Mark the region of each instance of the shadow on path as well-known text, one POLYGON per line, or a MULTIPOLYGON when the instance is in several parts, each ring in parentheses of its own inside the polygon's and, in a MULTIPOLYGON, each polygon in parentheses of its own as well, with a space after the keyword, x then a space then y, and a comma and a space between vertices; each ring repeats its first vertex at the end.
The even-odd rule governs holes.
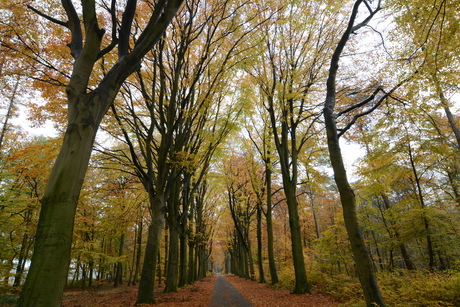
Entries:
POLYGON ((236 290, 221 274, 217 274, 212 294, 211 305, 210 303, 209 307, 229 307, 233 306, 240 307, 250 307, 253 305, 249 301, 236 290))

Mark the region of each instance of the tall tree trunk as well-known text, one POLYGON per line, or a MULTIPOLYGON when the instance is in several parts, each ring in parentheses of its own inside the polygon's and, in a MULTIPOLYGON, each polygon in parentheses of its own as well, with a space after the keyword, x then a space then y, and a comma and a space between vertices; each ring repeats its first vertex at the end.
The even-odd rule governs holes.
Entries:
POLYGON ((91 260, 89 260, 89 270, 88 283, 88 287, 92 287, 93 283, 94 266, 94 262, 91 258, 91 260))
MULTIPOLYGON (((102 54, 100 48, 105 31, 99 27, 97 15, 94 1, 82 1, 84 20, 80 20, 77 12, 71 1, 63 0, 62 3, 68 18, 67 26, 72 35, 70 46, 71 53, 74 58, 73 69, 66 91, 68 100, 68 123, 63 142, 49 178, 44 194, 36 234, 34 250, 28 275, 18 302, 18 306, 35 306, 60 307, 70 261, 74 221, 78 199, 88 165, 95 137, 103 117, 114 100, 123 82, 136 68, 141 60, 152 48, 161 37, 182 3, 183 0, 159 1, 151 17, 151 21, 139 37, 132 51, 128 53, 127 48, 119 48, 119 60, 107 73, 94 90, 88 91, 88 85, 93 74, 93 66, 102 54), (85 30, 81 29, 83 23, 85 30)), ((124 16, 123 23, 128 19, 128 31, 121 31, 122 38, 119 42, 128 45, 130 34, 130 24, 129 17, 124 16)))
POLYGON ((335 181, 339 190, 343 211, 345 225, 350 242, 358 274, 365 298, 366 306, 385 306, 373 269, 372 263, 359 226, 356 209, 356 201, 354 192, 349 183, 344 164, 339 143, 339 139, 334 112, 336 96, 336 77, 339 65, 340 56, 349 38, 352 31, 356 30, 354 26, 355 20, 358 13, 358 8, 363 1, 359 0, 355 2, 351 16, 347 28, 334 51, 331 61, 327 83, 327 91, 324 109, 324 116, 327 135, 327 140, 330 159, 334 174, 335 181))
MULTIPOLYGON (((182 223, 180 225, 180 232, 179 237, 180 241, 179 260, 179 276, 178 287, 182 287, 186 285, 187 283, 188 277, 187 273, 188 265, 187 259, 188 260, 187 254, 188 246, 188 229, 187 225, 188 225, 187 219, 184 219, 182 223)), ((182 214, 186 215, 189 213, 185 212, 182 214)))
POLYGON ((295 282, 294 294, 301 294, 310 293, 310 287, 307 279, 303 253, 302 239, 300 221, 298 210, 298 204, 296 196, 297 177, 298 167, 298 150, 296 142, 296 130, 294 126, 289 127, 288 124, 289 119, 287 115, 287 110, 283 110, 283 119, 281 123, 281 135, 278 134, 277 128, 277 120, 275 116, 274 105, 274 96, 268 96, 269 107, 268 110, 272 126, 275 143, 279 158, 281 169, 283 185, 288 209, 292 256, 294 264, 295 282))
MULTIPOLYGON (((272 189, 271 178, 272 172, 271 167, 272 167, 271 163, 270 158, 267 158, 265 179, 267 199, 266 201, 267 205, 266 219, 267 227, 267 245, 269 264, 271 283, 273 285, 278 283, 279 281, 275 262, 274 249, 273 223, 272 218, 272 189)), ((270 154, 268 151, 268 155, 270 154)))
POLYGON ((188 283, 193 283, 196 279, 196 259, 195 255, 196 241, 196 235, 194 225, 195 227, 194 218, 195 213, 194 209, 194 205, 192 203, 190 215, 191 220, 188 224, 189 229, 188 252, 188 278, 187 276, 188 283))
POLYGON ((432 272, 434 269, 434 263, 435 257, 432 239, 431 237, 429 223, 426 214, 425 210, 426 208, 420 181, 416 167, 413 155, 412 148, 409 140, 408 149, 409 157, 412 169, 414 175, 415 185, 419 199, 422 211, 422 218, 424 225, 424 229, 426 233, 427 247, 428 254, 429 260, 429 267, 432 272))
MULTIPOLYGON (((54 306, 59 307, 61 303, 63 290, 67 279, 67 272, 70 262, 70 257, 74 220, 77 203, 89 160, 96 132, 101 118, 93 118, 88 114, 79 114, 78 118, 68 126, 60 152, 55 163, 44 194, 37 229, 33 257, 27 278, 21 292, 20 305, 25 306, 54 306)), ((94 106, 100 103, 94 94, 86 103, 94 106)))
MULTIPOLYGON (((164 247, 165 245, 164 252, 164 259, 163 272, 166 272, 164 273, 166 276, 167 267, 169 259, 168 260, 169 252, 169 226, 167 223, 166 226, 164 238, 164 247)), ((158 283, 161 284, 161 283, 162 282, 158 283)))
POLYGON ((295 287, 293 291, 294 294, 301 294, 310 293, 310 287, 307 279, 303 251, 301 229, 300 220, 298 210, 298 204, 296 196, 296 190, 298 174, 298 151, 296 129, 297 125, 293 123, 293 118, 289 116, 290 112, 286 109, 282 110, 281 130, 278 134, 278 126, 274 108, 274 96, 269 94, 268 99, 269 108, 267 109, 269 114, 272 127, 275 144, 278 153, 281 170, 283 186, 285 194, 288 209, 292 256, 294 265, 295 281, 295 287))
POLYGON ((136 261, 135 262, 136 258, 137 245, 138 229, 135 224, 134 232, 133 249, 133 250, 131 262, 129 271, 128 286, 133 285, 131 284, 135 285, 135 283, 133 283, 134 275, 133 277, 136 261))
POLYGON ((306 276, 306 272, 303 253, 301 230, 300 220, 298 210, 298 205, 295 193, 295 185, 291 182, 284 182, 286 180, 283 180, 289 215, 289 222, 291 238, 291 245, 294 265, 295 275, 295 287, 293 293, 298 294, 310 293, 310 288, 306 276))
MULTIPOLYGON (((115 276, 114 287, 116 287, 120 284, 122 284, 123 272, 123 264, 121 260, 119 260, 116 266, 116 271, 115 276)), ((125 234, 123 232, 120 237, 119 242, 118 257, 121 257, 123 254, 123 250, 125 234)))
POLYGON ((169 244, 168 259, 167 266, 165 274, 165 284, 164 293, 173 292, 177 292, 179 267, 178 269, 179 259, 179 234, 176 216, 169 215, 169 244), (171 221, 175 219, 175 223, 171 221))
POLYGON ((155 195, 152 201, 152 217, 148 232, 147 244, 145 250, 144 259, 140 282, 139 283, 139 289, 136 304, 155 304, 153 289, 154 291, 155 275, 159 251, 161 240, 161 236, 164 225, 164 210, 165 204, 163 195, 155 195))
POLYGON ((143 226, 143 222, 142 217, 140 217, 138 225, 137 242, 137 250, 136 255, 135 268, 132 283, 133 285, 137 284, 139 275, 140 265, 142 250, 142 242, 143 226))
POLYGON ((27 255, 29 251, 30 242, 29 241, 29 235, 26 233, 24 233, 23 236, 17 264, 15 276, 13 284, 14 287, 19 287, 21 283, 22 276, 27 258, 27 255))
POLYGON ((451 111, 450 112, 449 102, 445 95, 437 76, 435 72, 432 76, 432 80, 434 84, 442 105, 451 128, 454 133, 457 144, 457 147, 460 151, 460 130, 458 127, 454 117, 451 111))
POLYGON ((311 205, 314 222, 315 228, 316 237, 319 239, 321 236, 321 234, 318 221, 316 205, 315 205, 313 192, 311 188, 312 187, 309 187, 309 191, 310 203, 311 205))
POLYGON ((190 177, 188 172, 184 177, 183 184, 181 202, 182 208, 182 212, 179 218, 180 243, 179 266, 179 277, 178 286, 182 287, 188 284, 188 262, 189 232, 189 216, 190 198, 192 197, 190 194, 190 177))
POLYGON ((254 259, 252 253, 251 243, 248 236, 247 240, 248 244, 247 243, 248 248, 247 251, 247 255, 249 263, 249 275, 251 280, 255 280, 255 272, 254 259))
POLYGON ((196 236, 196 253, 198 269, 197 270, 197 277, 202 278, 206 277, 206 246, 205 242, 204 237, 205 228, 203 218, 203 203, 199 200, 195 203, 197 203, 197 210, 196 208, 197 214, 196 223, 197 227, 196 236))
POLYGON ((8 105, 7 112, 5 116, 0 134, 0 157, 1 155, 1 151, 3 148, 3 144, 6 133, 8 129, 9 123, 10 120, 13 115, 14 104, 15 102, 17 91, 20 81, 20 77, 18 77, 14 85, 13 89, 8 105))
POLYGON ((265 277, 263 265, 263 252, 262 231, 262 207, 261 209, 262 204, 259 203, 257 206, 257 253, 258 263, 259 279, 259 283, 265 283, 265 277))
POLYGON ((169 236, 169 246, 167 267, 165 273, 165 284, 164 293, 173 292, 177 292, 179 272, 179 226, 179 206, 180 184, 180 180, 176 180, 172 187, 172 191, 168 200, 167 208, 168 214, 169 236))

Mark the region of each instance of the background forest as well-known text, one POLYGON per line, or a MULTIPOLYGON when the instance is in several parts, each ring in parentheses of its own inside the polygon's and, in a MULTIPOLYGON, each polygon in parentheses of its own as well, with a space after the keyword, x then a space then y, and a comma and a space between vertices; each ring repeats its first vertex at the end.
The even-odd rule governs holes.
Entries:
POLYGON ((0 276, 3 290, 23 287, 20 302, 25 306, 47 292, 41 306, 60 306, 63 287, 95 287, 105 283, 139 285, 138 303, 153 303, 153 284, 163 284, 170 293, 211 273, 226 272, 299 293, 309 293, 313 289, 328 293, 347 305, 432 306, 460 306, 460 147, 459 113, 460 2, 451 0, 283 1, 128 0, 40 1, 3 0, 0 6, 0 129, 0 276), (57 282, 37 291, 40 278, 57 282), (48 272, 61 272, 59 277, 34 269, 49 264, 48 272))

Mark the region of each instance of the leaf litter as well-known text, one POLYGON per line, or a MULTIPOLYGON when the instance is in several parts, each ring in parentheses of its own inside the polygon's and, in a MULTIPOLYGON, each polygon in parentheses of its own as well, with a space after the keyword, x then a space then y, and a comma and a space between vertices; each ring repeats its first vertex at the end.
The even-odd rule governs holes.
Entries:
MULTIPOLYGON (((256 307, 285 307, 305 306, 318 307, 339 306, 339 304, 333 297, 314 291, 310 294, 295 295, 286 290, 273 289, 266 285, 232 275, 224 275, 227 280, 249 301, 256 307)), ((65 307, 111 307, 134 306, 136 301, 138 286, 132 286, 122 285, 116 288, 107 285, 97 288, 70 289, 65 291, 62 306, 65 307)), ((175 293, 162 293, 163 287, 158 285, 155 289, 156 305, 142 305, 142 307, 153 307, 158 306, 173 307, 177 306, 192 307, 207 307, 211 303, 212 291, 216 276, 209 276, 188 286, 181 288, 175 293)))

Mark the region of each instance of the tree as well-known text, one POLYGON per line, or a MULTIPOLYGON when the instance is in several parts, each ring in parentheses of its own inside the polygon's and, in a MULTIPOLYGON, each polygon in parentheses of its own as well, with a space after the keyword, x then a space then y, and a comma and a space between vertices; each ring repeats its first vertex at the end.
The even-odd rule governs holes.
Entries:
MULTIPOLYGON (((418 66, 418 78, 408 89, 408 96, 430 102, 420 104, 422 111, 430 117, 433 125, 440 125, 435 120, 436 116, 430 110, 433 106, 443 110, 450 131, 442 133, 446 142, 455 144, 457 151, 460 147, 460 130, 455 115, 452 111, 454 95, 458 92, 459 73, 458 66, 460 50, 458 45, 452 39, 458 31, 458 14, 459 4, 455 1, 436 0, 429 6, 423 6, 419 0, 410 0, 403 6, 397 1, 389 1, 389 6, 392 10, 400 12, 395 18, 399 36, 404 35, 407 44, 399 50, 399 57, 412 66, 418 66), (425 88, 423 92, 418 89, 425 88)), ((457 166, 454 162, 448 171, 451 184, 458 195, 459 170, 457 166)))
POLYGON ((138 37, 134 38, 131 30, 138 1, 127 1, 121 21, 117 21, 116 3, 113 1, 108 13, 112 19, 112 33, 111 42, 106 48, 102 48, 105 30, 100 27, 95 1, 86 1, 82 3, 82 15, 79 14, 71 0, 64 0, 61 4, 68 21, 62 21, 40 12, 38 13, 51 22, 68 29, 71 34, 70 49, 73 60, 73 70, 66 87, 68 103, 68 122, 63 144, 52 171, 43 197, 32 260, 28 275, 20 296, 19 306, 60 306, 70 260, 70 253, 75 212, 81 188, 90 157, 93 143, 101 121, 115 98, 123 82, 138 66, 145 55, 161 37, 169 23, 181 5, 182 0, 160 1, 156 4, 144 29, 138 37), (100 81, 93 80, 94 64, 103 58, 108 58, 110 53, 117 45, 118 49, 118 58, 100 81), (88 87, 95 83, 93 87, 88 87))
POLYGON ((367 23, 380 9, 380 0, 376 9, 372 9, 366 1, 358 0, 354 4, 352 13, 346 29, 335 49, 331 61, 327 83, 327 94, 324 106, 324 115, 330 159, 334 173, 334 178, 340 193, 345 223, 359 277, 364 294, 367 306, 372 306, 376 304, 379 306, 385 306, 383 299, 377 284, 370 257, 359 228, 356 210, 356 202, 355 195, 348 181, 339 143, 339 138, 334 111, 336 96, 336 78, 339 65, 340 56, 349 38, 351 33, 356 31, 367 23), (370 13, 363 22, 356 24, 355 23, 359 8, 363 1, 370 13))
MULTIPOLYGON (((2 259, 11 260, 10 263, 16 262, 16 270, 13 285, 18 287, 21 283, 26 266, 26 262, 30 259, 30 252, 32 249, 34 236, 38 217, 39 201, 43 194, 47 179, 46 174, 48 173, 57 154, 58 144, 57 140, 53 139, 46 139, 37 137, 20 144, 22 148, 13 151, 2 166, 4 170, 2 186, 2 205, 0 209, 1 220, 0 235, 4 248, 2 255, 2 259)), ((5 280, 8 281, 10 275, 5 273, 5 280)), ((12 269, 11 266, 8 271, 12 269)))
POLYGON ((249 157, 233 155, 225 162, 223 173, 226 174, 225 180, 226 194, 228 201, 228 206, 234 226, 233 230, 234 236, 232 244, 233 255, 232 260, 234 264, 232 271, 237 275, 242 277, 254 279, 255 275, 254 260, 252 256, 252 252, 250 234, 250 229, 252 217, 256 212, 258 207, 257 201, 252 188, 251 177, 247 165, 249 157))
MULTIPOLYGON (((435 115, 427 116, 427 106, 421 101, 411 102, 404 106, 388 104, 384 111, 374 114, 373 118, 368 120, 362 132, 364 136, 360 142, 366 142, 367 153, 360 168, 361 180, 358 193, 376 206, 381 213, 379 220, 372 228, 378 233, 387 232, 388 236, 381 237, 382 245, 389 247, 389 270, 401 266, 410 269, 420 268, 427 269, 444 269, 449 266, 450 258, 455 252, 452 244, 446 244, 452 240, 447 229, 454 229, 447 212, 451 212, 450 203, 455 200, 449 186, 449 177, 446 171, 449 167, 455 149, 445 143, 444 132, 451 130, 445 118, 445 128, 433 126, 433 120, 438 121, 435 115), (403 262, 398 261, 397 249, 401 253, 403 262), (372 121, 372 131, 368 130, 372 121), (423 249, 426 253, 416 253, 423 249)), ((434 111, 437 105, 432 105, 434 111)), ((382 252, 382 258, 386 257, 382 252)))
MULTIPOLYGON (((264 188, 259 187, 254 189, 260 189, 256 194, 260 203, 259 206, 263 204, 262 198, 264 193, 265 196, 266 209, 258 208, 264 213, 266 221, 267 241, 267 254, 268 254, 271 283, 273 285, 279 282, 274 253, 273 219, 272 192, 272 175, 274 164, 275 163, 271 161, 275 158, 272 152, 273 150, 273 139, 271 133, 271 128, 269 123, 269 119, 262 105, 254 105, 255 110, 254 114, 247 114, 245 118, 249 121, 246 124, 246 129, 253 146, 263 162, 264 166, 264 188), (258 127, 257 123, 261 123, 261 127, 258 127)), ((252 98, 255 94, 250 85, 246 88, 252 92, 247 96, 252 98)), ((254 178, 253 185, 257 183, 257 178, 254 178)))
POLYGON ((299 161, 307 141, 312 137, 315 126, 320 115, 319 100, 316 90, 323 79, 325 73, 326 63, 331 45, 336 36, 340 19, 334 10, 325 9, 320 2, 312 1, 301 1, 287 5, 277 3, 272 8, 272 22, 265 24, 262 31, 263 47, 252 61, 248 61, 247 73, 251 75, 260 92, 260 98, 269 118, 269 126, 273 140, 274 149, 278 155, 283 184, 283 188, 289 212, 289 224, 291 236, 291 246, 296 279, 294 293, 302 294, 310 291, 307 279, 303 253, 301 227, 298 206, 298 191, 300 166, 299 161))

